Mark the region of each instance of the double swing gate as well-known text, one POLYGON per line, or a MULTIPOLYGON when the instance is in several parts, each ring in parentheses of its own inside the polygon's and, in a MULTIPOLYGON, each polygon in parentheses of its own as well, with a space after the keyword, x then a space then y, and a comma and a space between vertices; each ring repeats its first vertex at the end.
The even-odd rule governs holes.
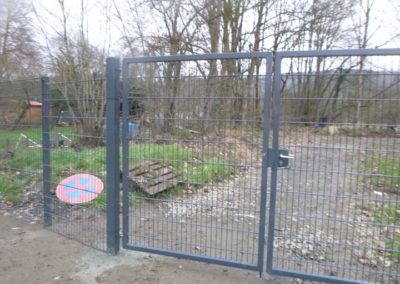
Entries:
POLYGON ((304 51, 271 53, 267 52, 124 58, 121 67, 118 59, 110 58, 107 62, 107 223, 106 230, 108 251, 118 253, 120 234, 124 248, 202 261, 274 274, 319 281, 351 283, 372 282, 392 283, 400 279, 400 50, 377 50, 304 51), (119 191, 122 176, 122 235, 120 230, 119 191))

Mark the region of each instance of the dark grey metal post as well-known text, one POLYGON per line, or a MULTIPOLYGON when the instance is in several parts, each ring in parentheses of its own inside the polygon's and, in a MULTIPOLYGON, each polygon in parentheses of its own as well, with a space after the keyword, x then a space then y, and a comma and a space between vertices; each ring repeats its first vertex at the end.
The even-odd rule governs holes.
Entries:
POLYGON ((271 182, 270 205, 268 225, 267 255, 267 269, 266 269, 268 273, 273 273, 273 251, 275 223, 276 203, 277 179, 278 167, 277 157, 278 159, 279 143, 279 136, 280 114, 280 104, 281 70, 281 61, 282 59, 277 52, 275 55, 274 69, 273 102, 273 115, 272 113, 273 131, 272 148, 273 158, 272 156, 273 162, 271 168, 271 182))
POLYGON ((266 73, 265 88, 263 100, 264 107, 263 112, 263 153, 262 162, 261 185, 260 212, 259 237, 258 260, 258 270, 261 278, 264 268, 264 262, 265 242, 266 210, 267 194, 268 172, 268 157, 270 125, 271 110, 272 82, 272 55, 268 55, 270 56, 266 56, 266 73))
POLYGON ((119 145, 120 141, 119 136, 119 109, 120 105, 119 94, 119 82, 120 66, 119 59, 115 58, 108 58, 106 68, 106 100, 106 141, 107 165, 106 164, 107 175, 107 251, 112 254, 116 254, 119 252, 120 244, 120 224, 119 220, 120 208, 120 202, 119 198, 120 192, 120 176, 119 153, 119 145))
POLYGON ((129 241, 129 192, 128 188, 129 156, 129 146, 128 131, 129 117, 128 94, 128 90, 129 86, 128 79, 128 69, 129 65, 123 59, 122 66, 122 97, 123 111, 122 134, 121 133, 122 141, 122 161, 123 177, 122 181, 123 185, 123 227, 123 235, 122 239, 123 243, 123 247, 126 248, 129 241))
POLYGON ((41 89, 42 111, 42 152, 43 174, 43 201, 44 221, 45 225, 51 225, 52 221, 51 206, 51 198, 50 194, 51 186, 51 174, 50 139, 50 96, 48 82, 49 84, 49 77, 41 77, 41 89))

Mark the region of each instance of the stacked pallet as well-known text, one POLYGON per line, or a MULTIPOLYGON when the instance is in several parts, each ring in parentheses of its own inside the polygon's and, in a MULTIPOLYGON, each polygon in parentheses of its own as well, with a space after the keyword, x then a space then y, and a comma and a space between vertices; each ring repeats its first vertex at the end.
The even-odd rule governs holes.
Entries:
POLYGON ((129 171, 128 178, 132 187, 137 188, 141 190, 150 195, 154 195, 167 189, 177 185, 182 182, 180 175, 175 172, 171 167, 164 165, 158 161, 145 160, 137 164, 131 166, 129 171))

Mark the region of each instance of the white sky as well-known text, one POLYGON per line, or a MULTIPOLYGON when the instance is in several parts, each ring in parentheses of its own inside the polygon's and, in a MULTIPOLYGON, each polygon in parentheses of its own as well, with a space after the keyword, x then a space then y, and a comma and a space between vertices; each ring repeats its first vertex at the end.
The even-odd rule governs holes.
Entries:
POLYGON ((393 38, 397 35, 397 39, 392 40, 383 47, 400 48, 400 0, 374 0, 374 8, 372 16, 372 23, 371 32, 376 31, 373 35, 371 42, 371 47, 375 47, 372 44, 379 46, 384 43, 393 38))
MULTIPOLYGON (((120 56, 122 53, 122 42, 118 40, 123 36, 114 23, 108 22, 107 18, 111 18, 112 14, 112 0, 86 0, 86 4, 85 8, 88 12, 87 27, 89 40, 94 45, 108 50, 110 56, 120 56)), ((396 48, 400 48, 400 36, 393 40, 391 40, 395 35, 400 33, 400 0, 375 0, 371 21, 370 32, 373 32, 370 42, 369 47, 396 48)), ((33 4, 42 18, 42 24, 45 28, 48 36, 54 35, 57 24, 53 17, 49 17, 48 11, 61 18, 60 8, 56 0, 31 0, 33 4)), ((81 0, 65 0, 66 8, 68 14, 72 20, 75 19, 75 23, 71 21, 71 28, 78 23, 81 0)), ((114 0, 122 4, 124 0, 114 0)))
MULTIPOLYGON (((111 55, 118 55, 120 52, 120 42, 118 42, 121 37, 121 33, 119 31, 107 18, 111 18, 111 10, 112 0, 86 0, 84 9, 87 11, 87 17, 86 26, 88 33, 89 42, 94 45, 101 48, 109 48, 111 55)), ((56 29, 60 30, 61 26, 60 25, 62 17, 61 10, 57 0, 32 0, 32 4, 41 16, 41 23, 36 23, 45 28, 48 37, 54 37, 56 29), (58 21, 54 19, 58 17, 58 21)), ((65 0, 66 12, 68 17, 69 25, 71 29, 77 28, 79 24, 81 4, 81 0, 65 0)), ((42 37, 39 41, 44 41, 42 37)), ((121 1, 122 0, 116 0, 116 2, 121 1)))

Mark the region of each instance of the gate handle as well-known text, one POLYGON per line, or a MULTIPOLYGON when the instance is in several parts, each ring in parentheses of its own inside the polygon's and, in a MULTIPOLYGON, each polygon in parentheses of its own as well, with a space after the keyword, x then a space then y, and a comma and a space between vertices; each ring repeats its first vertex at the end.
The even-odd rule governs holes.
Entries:
POLYGON ((291 154, 287 155, 282 154, 281 153, 279 157, 283 159, 294 159, 294 155, 289 155, 291 154))

